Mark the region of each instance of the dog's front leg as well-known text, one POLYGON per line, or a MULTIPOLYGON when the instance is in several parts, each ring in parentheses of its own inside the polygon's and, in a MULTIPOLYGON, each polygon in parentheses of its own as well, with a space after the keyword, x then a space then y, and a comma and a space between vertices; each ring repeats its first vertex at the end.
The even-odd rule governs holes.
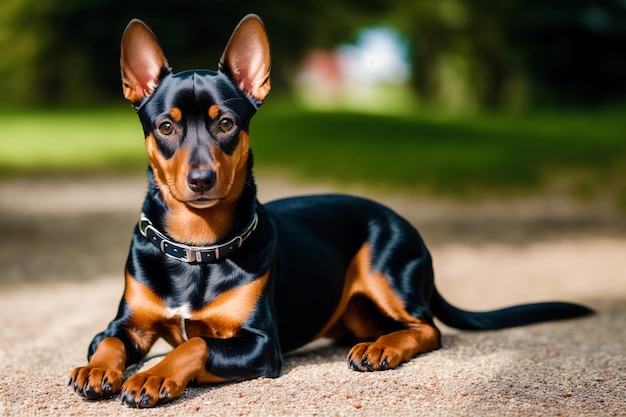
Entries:
POLYGON ((107 398, 120 391, 123 380, 123 374, 127 357, 126 349, 123 342, 116 337, 107 337, 100 341, 87 366, 75 368, 71 375, 69 385, 73 387, 75 392, 80 395, 89 399, 107 398))
POLYGON ((189 340, 182 344, 165 356, 163 360, 150 369, 133 375, 124 383, 120 395, 122 402, 132 407, 152 407, 160 403, 165 403, 181 396, 188 383, 194 378, 205 383, 214 382, 223 382, 223 378, 211 375, 206 372, 205 366, 208 355, 207 343, 202 339, 197 337, 189 340))
POLYGON ((194 337, 180 345, 168 354, 163 360, 153 367, 130 377, 123 385, 120 397, 123 403, 133 407, 152 407, 158 404, 168 402, 181 396, 188 383, 192 380, 200 384, 214 383, 254 378, 259 376, 276 377, 280 374, 282 363, 282 356, 275 339, 268 336, 262 332, 244 331, 233 338, 221 339, 194 337))
POLYGON ((100 399, 107 398, 119 393, 123 382, 123 373, 126 367, 139 362, 147 353, 158 337, 152 329, 154 323, 144 322, 141 331, 137 331, 137 327, 132 321, 133 315, 127 304, 125 299, 122 299, 117 316, 104 331, 95 336, 90 345, 88 357, 89 363, 85 366, 75 368, 71 375, 69 384, 78 395, 90 399, 100 399))

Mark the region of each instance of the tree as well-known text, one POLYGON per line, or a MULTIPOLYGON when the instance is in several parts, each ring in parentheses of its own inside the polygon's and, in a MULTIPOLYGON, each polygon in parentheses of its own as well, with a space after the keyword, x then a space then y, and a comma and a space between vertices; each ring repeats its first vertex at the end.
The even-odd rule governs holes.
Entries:
POLYGON ((313 48, 331 48, 350 39, 362 27, 388 22, 411 40, 412 48, 413 89, 422 100, 479 108, 509 108, 535 103, 590 105, 623 100, 626 92, 626 60, 621 57, 626 41, 626 0, 411 0, 337 0, 332 2, 272 0, 262 2, 214 0, 162 0, 156 5, 154 1, 84 0, 3 0, 0 4, 0 84, 4 104, 29 104, 50 105, 96 103, 119 98, 119 43, 123 29, 131 18, 140 17, 154 30, 175 70, 203 67, 214 68, 233 28, 241 17, 250 12, 258 13, 266 23, 272 45, 273 63, 273 83, 276 89, 288 87, 305 52, 313 48))

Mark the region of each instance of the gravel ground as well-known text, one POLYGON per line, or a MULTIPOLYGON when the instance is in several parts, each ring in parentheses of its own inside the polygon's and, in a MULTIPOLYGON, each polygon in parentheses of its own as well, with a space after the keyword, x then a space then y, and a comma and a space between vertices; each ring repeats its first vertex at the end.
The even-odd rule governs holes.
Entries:
MULTIPOLYGON (((373 416, 377 415, 472 416, 528 415, 595 416, 626 415, 626 270, 626 217, 601 200, 584 204, 547 194, 531 198, 458 204, 447 201, 356 190, 391 206, 419 227, 433 253, 438 286, 447 299, 461 307, 478 310, 522 302, 558 299, 587 303, 599 312, 595 316, 578 320, 543 324, 494 332, 460 332, 444 327, 444 349, 423 356, 396 370, 371 374, 349 371, 345 364, 346 349, 322 343, 289 355, 281 378, 188 389, 182 399, 156 410, 141 411, 141 415, 302 415, 373 416)), ((0 394, 0 415, 121 415, 138 414, 115 401, 92 402, 81 400, 65 386, 72 368, 84 363, 88 342, 114 316, 122 289, 122 270, 133 225, 137 220, 145 187, 144 178, 22 178, 0 182, 0 394)), ((335 186, 294 184, 275 176, 261 175, 258 180, 262 200, 303 193, 337 191, 335 186)), ((160 343, 155 350, 156 354, 167 349, 160 343)))

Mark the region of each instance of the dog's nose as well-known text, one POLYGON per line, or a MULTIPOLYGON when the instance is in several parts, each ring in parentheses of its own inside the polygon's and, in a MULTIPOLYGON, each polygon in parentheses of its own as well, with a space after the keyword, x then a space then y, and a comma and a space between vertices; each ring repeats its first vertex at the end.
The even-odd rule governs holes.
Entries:
POLYGON ((216 174, 214 170, 208 169, 191 170, 187 177, 188 185, 191 190, 198 193, 204 192, 212 188, 216 181, 216 174))

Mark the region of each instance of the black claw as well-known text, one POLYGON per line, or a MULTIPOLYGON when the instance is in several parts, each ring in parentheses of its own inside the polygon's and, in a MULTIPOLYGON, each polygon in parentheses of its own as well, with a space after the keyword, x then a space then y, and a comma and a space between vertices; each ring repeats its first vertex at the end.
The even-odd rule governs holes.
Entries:
POLYGON ((389 368, 389 364, 387 360, 387 358, 384 358, 380 365, 380 369, 383 370, 388 370, 389 368))
POLYGON ((353 359, 351 356, 348 361, 348 367, 356 371, 360 371, 360 370, 357 364, 353 359))
POLYGON ((360 366, 361 364, 362 370, 367 371, 373 371, 374 369, 371 363, 369 362, 368 357, 364 357, 361 361, 360 366))
POLYGON ((68 386, 71 386, 74 392, 77 394, 82 396, 82 393, 80 388, 76 380, 74 379, 70 379, 68 386))
POLYGON ((373 371, 374 369, 367 357, 362 358, 360 362, 355 361, 354 358, 350 357, 348 363, 349 367, 356 371, 363 372, 373 371))
POLYGON ((113 389, 111 385, 107 379, 105 379, 102 385, 103 397, 109 397, 113 395, 113 389))
POLYGON ((129 392, 127 393, 122 393, 120 394, 121 402, 126 405, 129 406, 136 406, 136 403, 134 399, 135 396, 133 392, 129 392))
POLYGON ((105 397, 109 397, 113 395, 113 387, 108 382, 104 382, 102 385, 102 396, 105 397))
POLYGON ((170 397, 170 395, 166 388, 164 387, 161 391, 159 397, 160 400, 169 401, 170 397))
POLYGON ((89 378, 87 378, 84 383, 82 387, 80 387, 80 391, 79 393, 83 396, 87 398, 89 398, 89 394, 88 391, 90 391, 89 385, 89 378))
POLYGON ((144 388, 141 392, 140 398, 138 402, 137 403, 137 407, 141 408, 145 408, 150 406, 152 400, 149 395, 146 394, 145 390, 144 388))
POLYGON ((87 387, 84 387, 83 390, 83 395, 88 399, 94 399, 98 397, 94 395, 94 391, 87 387))
POLYGON ((85 397, 91 400, 102 398, 102 395, 97 392, 94 390, 89 386, 88 385, 88 381, 87 381, 84 386, 82 390, 85 397))
POLYGON ((95 391, 91 389, 89 389, 85 391, 85 395, 87 399, 93 400, 102 398, 102 396, 98 393, 95 391))
POLYGON ((80 389, 80 394, 89 399, 93 399, 98 397, 94 396, 94 392, 89 386, 89 379, 87 378, 84 384, 80 389))

